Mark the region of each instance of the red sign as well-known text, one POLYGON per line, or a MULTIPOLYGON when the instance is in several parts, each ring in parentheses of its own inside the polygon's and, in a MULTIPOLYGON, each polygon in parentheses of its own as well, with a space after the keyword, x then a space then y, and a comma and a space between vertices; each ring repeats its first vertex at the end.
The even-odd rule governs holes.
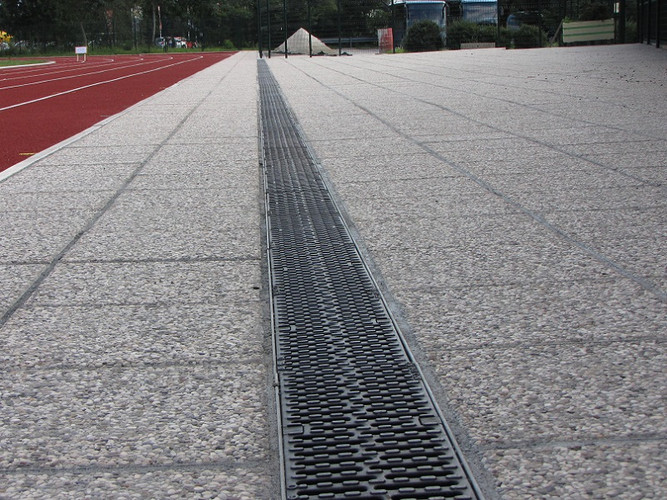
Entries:
POLYGON ((393 32, 392 28, 386 28, 384 29, 378 29, 378 33, 379 49, 380 52, 393 52, 393 32))

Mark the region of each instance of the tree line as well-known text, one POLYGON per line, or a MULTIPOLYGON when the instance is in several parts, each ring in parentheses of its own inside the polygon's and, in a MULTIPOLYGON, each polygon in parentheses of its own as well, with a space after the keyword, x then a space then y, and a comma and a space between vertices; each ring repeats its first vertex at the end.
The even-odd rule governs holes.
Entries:
MULTIPOLYGON (((183 37, 201 47, 248 48, 257 46, 259 28, 264 39, 271 30, 277 40, 287 17, 288 35, 300 27, 310 28, 317 36, 334 36, 342 29, 343 36, 371 36, 378 28, 391 26, 391 0, 0 0, 0 30, 10 33, 14 42, 26 47, 68 49, 77 45, 143 50, 147 47, 155 47, 156 37, 183 37)), ((579 14, 572 11, 600 2, 607 7, 612 0, 499 0, 502 25, 510 12, 540 10, 544 24, 556 26, 564 16, 577 18, 579 14)), ((448 10, 451 22, 460 15, 460 0, 450 0, 448 10)))
POLYGON ((0 28, 12 35, 14 42, 30 47, 47 48, 51 46, 62 49, 79 45, 86 45, 130 48, 154 45, 158 37, 184 37, 201 45, 232 45, 238 49, 256 44, 256 0, 25 0, 0 0, 0 28))
POLYGON ((387 12, 392 0, 0 0, 0 28, 13 36, 13 40, 28 47, 65 49, 78 45, 121 47, 127 49, 154 46, 157 37, 183 37, 202 46, 223 46, 245 48, 257 46, 258 14, 266 21, 269 14, 275 18, 275 26, 279 26, 285 10, 291 19, 306 19, 308 9, 315 25, 327 31, 335 32, 340 23, 348 29, 363 32, 374 31, 374 14, 387 12))

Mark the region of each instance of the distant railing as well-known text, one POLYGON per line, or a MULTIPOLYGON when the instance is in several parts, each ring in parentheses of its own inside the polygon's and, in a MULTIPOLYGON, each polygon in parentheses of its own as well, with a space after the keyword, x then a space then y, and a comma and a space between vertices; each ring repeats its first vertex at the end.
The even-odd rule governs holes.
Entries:
POLYGON ((562 40, 564 44, 583 42, 602 41, 610 41, 615 39, 615 24, 613 19, 607 20, 591 21, 565 22, 562 25, 562 40))

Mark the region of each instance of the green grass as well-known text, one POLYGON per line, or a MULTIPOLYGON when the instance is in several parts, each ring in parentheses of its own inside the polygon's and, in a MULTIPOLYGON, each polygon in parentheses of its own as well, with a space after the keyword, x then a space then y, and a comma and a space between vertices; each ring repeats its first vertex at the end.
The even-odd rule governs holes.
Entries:
MULTIPOLYGON (((68 50, 50 48, 41 50, 35 49, 23 49, 21 52, 16 49, 11 49, 3 54, 0 52, 0 67, 41 62, 46 61, 26 61, 21 58, 28 57, 50 57, 75 56, 74 49, 68 50)), ((118 45, 114 47, 96 46, 88 49, 88 56, 104 55, 105 56, 115 55, 144 54, 150 53, 155 54, 164 53, 163 49, 156 46, 140 45, 137 49, 128 45, 118 45)), ((169 48, 167 53, 201 53, 203 48, 169 48)), ((227 45, 222 46, 205 46, 204 51, 209 52, 232 51, 239 50, 227 45)))
POLYGON ((28 60, 20 59, 10 59, 0 58, 0 67, 6 67, 23 65, 30 64, 35 64, 48 62, 44 60, 38 60, 32 59, 28 60))

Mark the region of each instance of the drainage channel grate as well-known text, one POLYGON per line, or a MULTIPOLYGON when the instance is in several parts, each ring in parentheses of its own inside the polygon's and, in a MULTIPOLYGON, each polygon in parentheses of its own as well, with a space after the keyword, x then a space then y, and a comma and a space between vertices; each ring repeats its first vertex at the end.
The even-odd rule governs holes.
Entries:
POLYGON ((333 498, 398 499, 447 498, 479 498, 424 383, 345 224, 307 148, 266 62, 259 60, 259 72, 270 278, 277 377, 279 390, 283 467, 283 496, 288 499, 333 498))

